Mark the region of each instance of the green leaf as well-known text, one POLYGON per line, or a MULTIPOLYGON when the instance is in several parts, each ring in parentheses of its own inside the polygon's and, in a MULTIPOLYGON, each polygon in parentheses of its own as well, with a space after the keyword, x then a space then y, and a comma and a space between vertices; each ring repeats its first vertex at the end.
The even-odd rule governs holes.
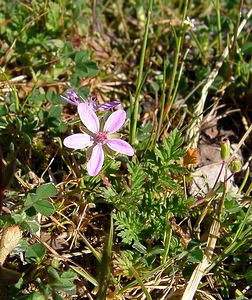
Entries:
POLYGON ((76 52, 74 48, 73 49, 73 45, 69 42, 66 42, 65 45, 64 51, 63 53, 65 57, 72 57, 75 53, 76 52))
POLYGON ((76 67, 75 74, 77 77, 91 77, 97 75, 98 71, 98 69, 97 64, 89 59, 89 53, 86 51, 78 51, 80 52, 76 53, 75 58, 76 67))
POLYGON ((61 122, 57 128, 57 132, 61 133, 65 133, 67 131, 68 127, 66 124, 62 123, 61 122))
POLYGON ((59 4, 53 2, 49 2, 49 7, 48 12, 46 25, 47 29, 53 32, 57 32, 59 29, 60 23, 61 9, 59 5, 59 4))
POLYGON ((79 86, 81 82, 81 79, 75 72, 72 76, 70 81, 71 85, 71 86, 76 87, 78 87, 79 86))
POLYGON ((54 291, 52 293, 52 299, 55 300, 64 300, 64 298, 63 298, 54 291))
POLYGON ((99 70, 98 67, 96 63, 92 61, 89 61, 85 63, 85 66, 88 70, 88 76, 93 77, 91 76, 96 76, 99 70))
POLYGON ((252 53, 252 42, 249 42, 245 43, 242 47, 242 52, 246 55, 251 55, 252 53))
POLYGON ((53 278, 52 279, 56 280, 60 280, 60 277, 57 271, 53 267, 49 266, 47 270, 49 275, 53 278))
POLYGON ((8 110, 6 105, 4 104, 0 104, 0 116, 4 116, 8 114, 8 110))
POLYGON ((34 218, 36 216, 37 212, 33 206, 30 207, 25 210, 25 212, 29 218, 34 218))
POLYGON ((47 200, 41 199, 43 200, 39 200, 33 205, 37 212, 41 213, 43 215, 48 217, 52 215, 55 211, 55 209, 53 205, 47 200))
POLYGON ((162 181, 165 185, 165 186, 170 188, 172 190, 176 191, 178 193, 180 190, 180 185, 171 179, 169 176, 165 175, 162 174, 160 177, 160 181, 162 181))
POLYGON ((33 193, 29 193, 26 198, 24 204, 25 207, 29 207, 33 206, 33 204, 37 201, 38 197, 37 195, 33 193))
POLYGON ((22 132, 22 120, 18 117, 16 117, 15 122, 16 122, 16 126, 19 131, 22 132))
POLYGON ((86 51, 80 51, 76 53, 75 57, 74 61, 75 60, 76 65, 85 63, 89 58, 89 53, 86 51))
POLYGON ((252 267, 249 267, 245 274, 245 278, 246 280, 249 285, 252 285, 252 267))
POLYGON ((76 73, 79 77, 83 77, 81 76, 85 77, 89 76, 88 68, 87 68, 85 64, 80 64, 82 65, 78 65, 76 68, 76 73))
POLYGON ((143 254, 147 254, 147 251, 145 246, 140 243, 140 242, 137 241, 131 246, 139 252, 143 254))
POLYGON ((34 262, 38 264, 42 261, 45 255, 45 247, 42 245, 38 243, 35 243, 28 248, 25 253, 25 257, 26 261, 30 263, 34 263, 34 262))
POLYGON ((74 283, 73 282, 77 277, 76 273, 75 273, 71 271, 64 272, 64 273, 60 275, 57 270, 50 266, 49 268, 48 266, 48 272, 50 276, 50 286, 58 290, 64 291, 65 292, 69 294, 73 294, 76 292, 76 288, 74 283))
POLYGON ((32 144, 32 140, 29 135, 25 132, 23 132, 25 131, 21 132, 21 135, 25 142, 29 144, 30 146, 32 144))
POLYGON ((189 242, 187 246, 187 250, 190 251, 200 247, 200 242, 197 240, 193 240, 189 241, 189 242))
POLYGON ((35 292, 31 294, 21 298, 23 299, 21 300, 47 300, 47 297, 44 296, 42 292, 35 292))
MULTIPOLYGON (((57 104, 56 100, 57 102, 60 98, 59 95, 56 94, 53 90, 49 90, 46 94, 46 99, 47 99, 54 104, 56 103, 56 106, 53 105, 52 107, 58 107, 57 105, 57 104)), ((59 110, 58 108, 56 109, 59 110)))
POLYGON ((54 196, 57 194, 57 190, 55 186, 51 183, 49 183, 41 186, 36 190, 36 194, 30 193, 32 194, 28 194, 24 203, 25 208, 29 209, 32 207, 38 212, 46 216, 50 216, 54 213, 55 209, 52 203, 44 198, 46 198, 54 196))
POLYGON ((130 211, 126 213, 122 211, 123 212, 118 212, 115 216, 114 214, 114 219, 116 220, 115 224, 119 232, 118 234, 122 239, 123 243, 130 244, 133 242, 136 244, 139 243, 139 236, 141 232, 143 229, 143 218, 139 211, 136 212, 130 211))
POLYGON ((60 281, 55 282, 51 283, 51 286, 54 288, 58 289, 67 293, 68 294, 75 294, 76 292, 76 288, 73 282, 70 281, 66 279, 62 279, 61 277, 60 281))
POLYGON ((61 107, 58 105, 52 105, 49 111, 49 113, 48 117, 52 119, 60 119, 62 111, 61 107))
POLYGON ((44 184, 37 188, 36 193, 37 196, 41 198, 50 197, 56 196, 57 192, 57 190, 53 183, 47 183, 45 184, 44 184))
POLYGON ((34 233, 38 231, 40 227, 39 226, 37 222, 32 220, 26 222, 23 222, 21 225, 23 228, 31 232, 32 233, 34 233))
POLYGON ((161 164, 165 166, 169 165, 170 164, 172 160, 177 160, 185 154, 185 152, 181 147, 183 141, 179 132, 177 131, 173 131, 168 138, 164 140, 165 141, 161 144, 157 144, 157 145, 155 149, 155 155, 160 158, 161 164))
POLYGON ((16 214, 14 213, 11 214, 11 218, 14 220, 15 224, 20 224, 24 221, 26 220, 27 216, 25 212, 23 211, 21 212, 16 214))
POLYGON ((26 241, 28 240, 21 240, 19 244, 13 249, 13 253, 18 254, 21 252, 25 252, 29 247, 30 246, 28 242, 26 241))
POLYGON ((199 249, 192 250, 194 251, 189 252, 188 259, 189 262, 193 263, 197 263, 202 261, 203 257, 203 252, 202 250, 198 248, 199 249))
POLYGON ((61 279, 62 278, 70 280, 74 280, 78 278, 77 274, 74 272, 70 270, 65 272, 61 275, 61 279))
POLYGON ((131 182, 132 180, 132 184, 131 188, 132 190, 136 189, 136 190, 140 191, 141 188, 145 182, 145 180, 147 176, 143 170, 142 171, 141 165, 135 165, 131 162, 129 162, 128 165, 128 169, 132 177, 131 182))

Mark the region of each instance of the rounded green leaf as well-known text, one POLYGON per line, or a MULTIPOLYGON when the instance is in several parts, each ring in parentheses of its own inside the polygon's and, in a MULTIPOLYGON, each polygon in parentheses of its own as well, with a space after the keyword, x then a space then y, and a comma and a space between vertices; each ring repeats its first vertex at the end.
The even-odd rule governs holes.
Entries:
POLYGON ((33 205, 37 212, 41 213, 43 215, 48 217, 52 215, 53 214, 55 210, 53 205, 47 200, 42 199, 33 204, 35 205, 33 205))
POLYGON ((45 255, 45 251, 46 253, 44 246, 38 243, 35 243, 28 248, 25 253, 25 258, 27 262, 32 263, 40 263, 43 259, 45 255))
POLYGON ((36 193, 37 196, 43 198, 48 197, 52 197, 56 195, 57 194, 57 190, 53 183, 48 183, 44 184, 37 188, 36 193))

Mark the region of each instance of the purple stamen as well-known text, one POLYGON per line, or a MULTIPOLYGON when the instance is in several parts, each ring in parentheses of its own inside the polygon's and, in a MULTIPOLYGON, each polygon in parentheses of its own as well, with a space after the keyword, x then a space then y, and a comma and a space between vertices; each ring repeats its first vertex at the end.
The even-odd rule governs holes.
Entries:
POLYGON ((107 139, 107 136, 108 132, 101 132, 97 134, 94 141, 98 144, 99 143, 103 144, 107 139))

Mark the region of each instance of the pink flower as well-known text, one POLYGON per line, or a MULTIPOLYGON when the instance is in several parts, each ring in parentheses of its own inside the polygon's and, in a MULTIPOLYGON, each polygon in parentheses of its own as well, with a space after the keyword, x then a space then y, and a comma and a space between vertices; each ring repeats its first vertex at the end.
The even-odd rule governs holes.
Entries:
POLYGON ((64 139, 63 143, 66 147, 74 149, 80 149, 92 146, 92 153, 90 158, 87 164, 87 170, 89 175, 94 176, 98 174, 102 167, 104 160, 104 148, 108 147, 113 150, 121 153, 126 155, 133 156, 134 152, 133 148, 126 142, 120 139, 116 138, 112 138, 110 135, 114 133, 120 129, 124 123, 126 118, 126 114, 124 110, 118 110, 112 113, 107 120, 102 128, 100 127, 100 123, 98 118, 93 109, 89 107, 88 103, 82 103, 77 106, 80 118, 89 133, 80 133, 74 134, 69 136, 64 139))

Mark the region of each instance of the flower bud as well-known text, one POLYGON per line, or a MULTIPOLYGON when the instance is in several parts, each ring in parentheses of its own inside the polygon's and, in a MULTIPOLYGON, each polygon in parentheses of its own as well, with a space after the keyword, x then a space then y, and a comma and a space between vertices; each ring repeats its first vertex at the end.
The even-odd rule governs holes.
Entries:
POLYGON ((60 261, 54 258, 53 258, 51 262, 51 266, 56 269, 58 269, 60 266, 60 261))
POLYGON ((224 160, 228 159, 230 155, 230 143, 228 139, 223 139, 221 143, 221 159, 224 160))
POLYGON ((236 173, 241 171, 242 165, 241 161, 239 159, 235 158, 231 161, 231 162, 229 167, 231 171, 231 172, 236 173))

